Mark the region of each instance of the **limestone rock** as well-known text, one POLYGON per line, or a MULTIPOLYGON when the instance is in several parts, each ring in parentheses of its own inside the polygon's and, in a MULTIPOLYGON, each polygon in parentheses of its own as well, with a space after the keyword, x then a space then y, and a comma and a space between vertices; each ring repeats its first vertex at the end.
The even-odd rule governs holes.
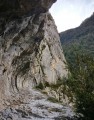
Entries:
POLYGON ((59 36, 53 19, 48 10, 51 6, 56 0, 10 0, 10 2, 7 0, 2 0, 4 1, 0 1, 0 16, 1 14, 0 23, 0 27, 1 25, 0 32, 0 98, 5 98, 16 92, 17 93, 18 93, 23 90, 26 90, 30 91, 33 87, 37 85, 41 82, 42 83, 48 82, 49 84, 54 83, 60 78, 68 76, 67 75, 68 71, 66 68, 64 55, 63 54, 59 36), (16 17, 15 11, 18 10, 20 11, 18 13, 22 12, 24 14, 19 14, 22 16, 16 17), (14 18, 12 20, 10 14, 7 13, 12 12, 15 17, 14 18), (26 13, 31 13, 33 14, 28 14, 26 17, 26 13), (7 20, 4 14, 7 14, 7 20))

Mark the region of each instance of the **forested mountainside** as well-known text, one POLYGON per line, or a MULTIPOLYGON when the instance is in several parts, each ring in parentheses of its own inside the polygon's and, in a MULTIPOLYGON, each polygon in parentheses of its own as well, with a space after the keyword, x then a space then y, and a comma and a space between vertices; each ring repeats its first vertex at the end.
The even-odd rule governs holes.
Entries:
POLYGON ((60 33, 60 36, 62 44, 64 51, 65 56, 67 61, 68 67, 71 73, 71 75, 69 75, 69 77, 67 81, 67 84, 70 89, 73 93, 75 98, 75 106, 77 114, 81 115, 79 120, 94 120, 94 13, 92 16, 88 18, 83 22, 82 23, 79 27, 60 33))
POLYGON ((60 33, 60 36, 62 44, 63 45, 65 54, 71 55, 70 54, 74 51, 75 51, 85 54, 94 55, 94 12, 93 15, 82 22, 82 23, 79 27, 65 31, 60 33))

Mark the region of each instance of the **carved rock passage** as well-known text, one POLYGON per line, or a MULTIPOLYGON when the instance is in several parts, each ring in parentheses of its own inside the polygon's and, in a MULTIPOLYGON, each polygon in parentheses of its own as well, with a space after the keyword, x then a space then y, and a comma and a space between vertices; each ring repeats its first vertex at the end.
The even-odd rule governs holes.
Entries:
MULTIPOLYGON (((2 31, 2 33, 0 37, 0 98, 7 96, 10 96, 12 93, 21 91, 22 90, 26 90, 30 91, 33 87, 39 84, 40 82, 44 84, 45 82, 52 83, 56 83, 56 82, 59 78, 66 77, 68 72, 66 68, 64 55, 63 55, 59 37, 54 21, 52 17, 49 12, 43 12, 45 11, 39 13, 35 13, 31 15, 27 16, 22 16, 18 18, 16 18, 6 22, 2 31)), ((49 8, 55 0, 39 0, 42 2, 41 3, 36 0, 35 1, 38 2, 38 7, 35 3, 35 7, 40 9, 39 5, 42 6, 49 8), (47 1, 47 5, 46 7, 46 3, 47 1)), ((28 3, 28 1, 33 2, 34 2, 34 0, 23 0, 24 2, 28 3)))

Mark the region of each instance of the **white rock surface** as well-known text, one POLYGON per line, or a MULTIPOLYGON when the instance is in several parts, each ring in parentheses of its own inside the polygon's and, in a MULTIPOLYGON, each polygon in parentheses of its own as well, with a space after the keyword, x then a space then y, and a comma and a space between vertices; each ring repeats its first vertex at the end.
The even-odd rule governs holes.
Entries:
POLYGON ((64 106, 59 103, 53 103, 50 101, 48 101, 48 96, 47 96, 43 94, 38 91, 34 90, 32 90, 31 93, 29 93, 25 91, 21 93, 20 93, 19 97, 15 96, 14 99, 18 100, 20 103, 21 104, 16 104, 19 102, 15 101, 16 103, 15 105, 13 98, 10 102, 10 104, 5 111, 5 108, 2 113, 1 117, 4 117, 5 119, 6 120, 10 115, 11 119, 12 120, 58 120, 56 119, 61 120, 71 120, 74 115, 74 112, 73 112, 71 107, 67 106, 64 106), (22 103, 20 102, 23 101, 22 103))

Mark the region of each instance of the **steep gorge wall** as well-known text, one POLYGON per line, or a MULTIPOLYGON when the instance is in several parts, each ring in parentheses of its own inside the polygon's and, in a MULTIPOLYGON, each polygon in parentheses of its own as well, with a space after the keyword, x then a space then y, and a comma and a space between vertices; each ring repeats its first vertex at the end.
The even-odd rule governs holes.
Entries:
POLYGON ((59 36, 54 21, 52 17, 48 11, 51 6, 56 0, 16 0, 8 2, 8 0, 3 0, 5 1, 0 1, 0 54, 0 98, 2 98, 6 96, 10 96, 13 93, 17 93, 22 90, 30 90, 41 82, 42 83, 48 82, 49 83, 56 83, 56 81, 60 78, 67 76, 68 71, 67 71, 65 63, 65 59, 63 54, 59 36), (10 3, 13 2, 13 4, 10 3))

